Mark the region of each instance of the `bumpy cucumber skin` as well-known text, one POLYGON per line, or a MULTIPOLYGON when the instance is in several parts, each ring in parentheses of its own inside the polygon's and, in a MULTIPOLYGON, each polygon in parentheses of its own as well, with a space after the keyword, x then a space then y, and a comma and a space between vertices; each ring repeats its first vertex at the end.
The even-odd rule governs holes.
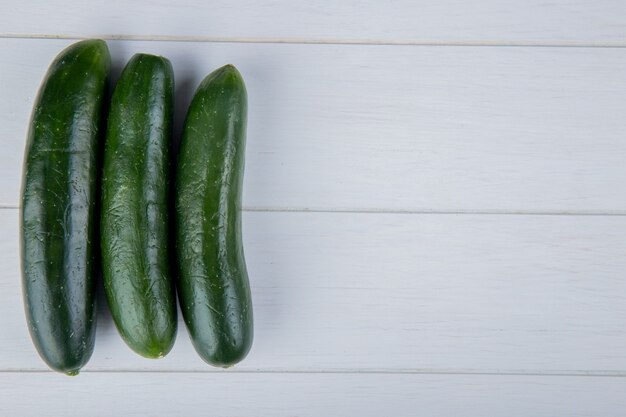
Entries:
POLYGON ((92 353, 95 339, 95 322, 96 278, 94 260, 95 251, 94 244, 97 222, 95 209, 98 165, 98 150, 103 124, 110 60, 107 44, 100 40, 87 40, 73 44, 59 54, 48 70, 35 102, 26 147, 22 188, 21 232, 22 278, 25 307, 30 334, 41 357, 53 370, 75 376, 88 361, 92 353))
POLYGON ((175 287, 171 275, 168 248, 168 211, 170 154, 173 107, 174 81, 171 63, 166 58, 137 53, 128 63, 123 71, 112 96, 105 144, 102 195, 101 238, 104 287, 111 313, 117 328, 125 342, 137 353, 148 358, 161 358, 170 351, 174 343, 177 328, 175 287))
POLYGON ((247 109, 247 95, 242 77, 233 66, 227 65, 212 73, 203 80, 193 98, 186 118, 178 162, 176 184, 176 243, 179 272, 178 286, 181 309, 195 349, 207 363, 217 366, 228 367, 242 360, 250 349, 253 337, 253 320, 251 296, 241 237, 241 199, 244 164, 247 109))

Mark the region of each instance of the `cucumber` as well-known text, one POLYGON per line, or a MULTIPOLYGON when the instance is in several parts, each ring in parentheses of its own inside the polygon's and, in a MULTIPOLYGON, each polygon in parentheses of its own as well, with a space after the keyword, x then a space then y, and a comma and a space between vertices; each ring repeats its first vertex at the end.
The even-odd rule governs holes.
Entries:
POLYGON ((233 66, 227 65, 213 72, 202 81, 191 102, 185 122, 177 169, 175 204, 176 208, 176 246, 179 270, 179 299, 182 313, 196 351, 208 363, 217 366, 228 367, 242 360, 251 348, 253 334, 253 320, 251 298, 241 236, 241 199, 245 146, 247 99, 245 86, 240 74, 233 66))
POLYGON ((174 87, 172 66, 166 58, 146 54, 137 54, 131 58, 123 71, 112 96, 105 144, 102 192, 101 239, 104 287, 111 313, 119 333, 130 348, 144 357, 157 358, 165 356, 173 346, 177 328, 175 287, 171 276, 168 252, 168 211, 170 155, 174 87))
POLYGON ((35 102, 27 140, 23 172, 21 221, 21 260, 23 289, 28 327, 34 343, 42 359, 54 370, 75 376, 89 359, 93 351, 95 336, 95 320, 96 280, 94 260, 97 219, 95 211, 99 146, 110 63, 110 57, 106 43, 100 40, 86 40, 74 44, 61 52, 50 66, 35 102))

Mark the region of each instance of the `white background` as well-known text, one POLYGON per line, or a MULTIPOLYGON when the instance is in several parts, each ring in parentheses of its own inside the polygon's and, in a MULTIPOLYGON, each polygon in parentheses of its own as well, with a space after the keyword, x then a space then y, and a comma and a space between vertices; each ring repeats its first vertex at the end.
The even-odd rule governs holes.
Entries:
POLYGON ((5 416, 391 416, 625 416, 626 397, 626 3, 622 0, 479 0, 313 1, 245 0, 121 1, 3 0, 0 11, 0 415, 5 416), (134 52, 162 54, 173 62, 177 85, 176 137, 193 90, 205 75, 227 62, 237 65, 247 82, 250 106, 244 202, 244 240, 254 300, 256 340, 248 359, 226 372, 207 366, 194 352, 181 321, 175 349, 159 361, 138 358, 119 339, 101 294, 96 349, 88 366, 75 379, 50 372, 39 358, 27 334, 21 297, 18 251, 18 205, 24 143, 34 96, 50 62, 61 49, 83 36, 107 38, 112 55, 114 80, 134 52))

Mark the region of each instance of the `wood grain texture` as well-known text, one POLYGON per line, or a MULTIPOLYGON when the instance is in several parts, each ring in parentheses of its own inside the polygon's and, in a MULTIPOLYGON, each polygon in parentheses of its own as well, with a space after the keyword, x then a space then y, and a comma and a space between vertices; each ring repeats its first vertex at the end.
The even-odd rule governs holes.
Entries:
MULTIPOLYGON (((625 213, 626 193, 619 192, 626 181, 626 129, 622 109, 626 92, 626 49, 544 48, 412 47, 196 43, 109 41, 117 70, 136 52, 162 54, 172 59, 177 79, 177 132, 191 95, 199 82, 208 72, 228 62, 236 64, 246 80, 250 103, 244 205, 249 208, 333 210, 535 212, 568 212, 625 213)), ((18 205, 21 160, 33 96, 50 61, 70 41, 2 39, 0 43, 0 95, 14 99, 0 101, 2 127, 0 163, 0 204, 18 205)))
POLYGON ((622 416, 626 405, 626 194, 621 191, 626 179, 626 126, 622 111, 626 89, 626 49, 597 46, 626 46, 626 3, 619 0, 561 0, 401 1, 387 2, 344 0, 337 2, 218 0, 73 2, 36 0, 25 2, 8 1, 0 15, 0 207, 18 206, 23 148, 33 100, 50 61, 70 40, 36 39, 62 37, 138 38, 151 41, 110 41, 115 74, 135 52, 159 53, 173 60, 177 85, 176 136, 193 90, 206 74, 225 63, 234 63, 244 75, 251 101, 244 196, 244 241, 255 305, 255 342, 249 358, 228 372, 206 366, 194 352, 182 322, 172 354, 157 362, 140 358, 127 348, 116 333, 101 292, 95 355, 81 376, 70 378, 50 373, 35 352, 27 332, 20 289, 17 209, 0 211, 0 415, 122 415, 331 416, 622 416), (516 47, 512 45, 580 46, 575 48, 516 47), (532 215, 528 213, 597 215, 532 215))
POLYGON ((0 374, 0 413, 25 417, 48 415, 62 415, 68 417, 124 415, 130 417, 165 415, 240 417, 244 416, 265 417, 297 416, 374 417, 386 416, 411 417, 417 414, 442 417, 464 416, 469 417, 522 417, 585 416, 622 417, 626 402, 626 383, 620 378, 610 378, 473 376, 326 374, 239 374, 233 373, 211 374, 158 374, 84 373, 72 379, 58 374, 0 374), (37 393, 37 401, 25 399, 26 393, 37 393))
MULTIPOLYGON (((255 308, 255 342, 249 357, 235 368, 241 371, 368 371, 532 373, 626 375, 626 265, 626 217, 362 214, 344 213, 247 213, 244 217, 244 240, 255 308)), ((17 210, 0 210, 0 229, 5 233, 0 241, 0 328, 4 329, 0 344, 0 370, 45 370, 28 337, 21 304, 17 258, 17 210)), ((131 352, 117 335, 105 306, 101 303, 95 353, 86 370, 214 370, 203 363, 193 351, 182 322, 176 345, 170 355, 159 361, 144 360, 131 352)))
POLYGON ((113 0, 106 2, 91 0, 72 2, 71 7, 62 0, 33 0, 26 2, 11 1, 0 16, 1 33, 10 34, 67 35, 76 36, 129 35, 145 37, 163 36, 223 39, 266 39, 296 41, 308 40, 327 41, 457 43, 544 43, 623 44, 626 33, 626 3, 619 0, 586 1, 582 0, 558 0, 549 2, 534 0, 520 2, 515 0, 485 0, 469 3, 459 0, 425 1, 400 0, 391 2, 348 0, 325 2, 274 0, 254 0, 218 1, 185 0, 174 3, 148 0, 134 1, 113 0))

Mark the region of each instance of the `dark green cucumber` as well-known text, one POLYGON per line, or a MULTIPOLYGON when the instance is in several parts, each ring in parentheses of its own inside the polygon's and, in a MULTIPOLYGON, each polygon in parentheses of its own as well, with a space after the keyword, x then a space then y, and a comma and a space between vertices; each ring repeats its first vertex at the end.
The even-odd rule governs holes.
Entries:
POLYGON ((144 357, 159 358, 167 354, 173 346, 177 328, 175 287, 171 276, 168 252, 168 193, 174 85, 172 66, 166 58, 137 53, 128 63, 123 71, 112 96, 105 144, 102 195, 101 239, 104 286, 109 306, 116 326, 123 339, 133 350, 144 357))
POLYGON ((251 347, 253 336, 253 320, 251 298, 241 236, 241 196, 244 165, 247 101, 245 86, 240 74, 233 66, 227 65, 208 75, 200 85, 190 105, 185 123, 177 169, 176 206, 176 241, 179 270, 179 298, 182 312, 194 346, 201 357, 209 364, 226 367, 243 360, 251 347))
POLYGON ((22 188, 21 232, 22 278, 28 326, 34 343, 40 355, 52 369, 74 376, 88 361, 93 351, 95 336, 95 320, 96 278, 94 264, 94 242, 97 223, 95 211, 98 163, 98 151, 110 63, 108 48, 102 40, 87 40, 72 45, 60 53, 50 67, 35 102, 26 147, 22 188))

